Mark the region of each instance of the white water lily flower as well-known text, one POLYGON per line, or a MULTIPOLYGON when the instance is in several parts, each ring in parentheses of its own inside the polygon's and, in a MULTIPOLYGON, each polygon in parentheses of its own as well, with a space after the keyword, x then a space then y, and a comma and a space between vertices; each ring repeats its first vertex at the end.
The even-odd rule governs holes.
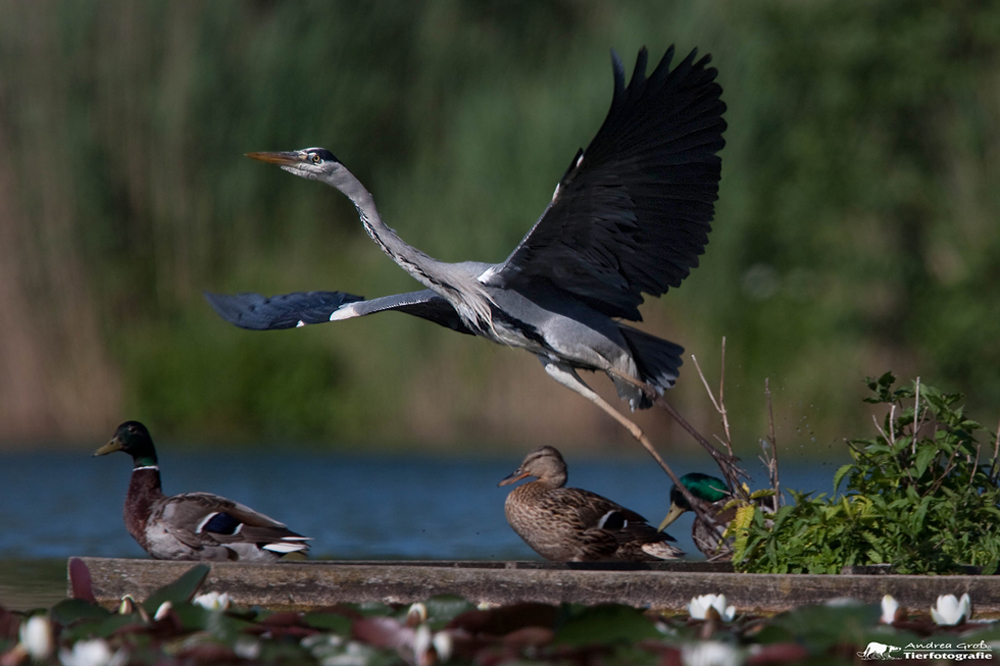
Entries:
POLYGON ((234 654, 241 659, 249 661, 257 661, 260 655, 262 647, 261 642, 254 638, 249 636, 240 636, 235 641, 233 647, 234 654))
POLYGON ((166 617, 172 608, 172 603, 169 601, 164 601, 158 608, 155 614, 153 619, 157 621, 162 619, 166 617))
POLYGON ((733 618, 735 614, 735 606, 726 606, 726 595, 707 594, 693 597, 688 605, 688 612, 693 619, 702 620, 708 619, 709 610, 714 608, 715 611, 724 622, 730 622, 733 618))
POLYGON ((880 621, 885 624, 891 625, 894 623, 899 606, 899 603, 889 594, 885 594, 881 601, 881 614, 880 621))
POLYGON ((54 638, 52 624, 49 618, 44 615, 34 615, 19 627, 19 643, 34 661, 47 661, 54 651, 54 638))
POLYGON ((85 641, 79 641, 73 645, 72 650, 62 649, 59 655, 61 663, 65 666, 122 666, 127 663, 128 657, 127 653, 122 650, 113 653, 105 640, 98 638, 85 641))
POLYGON ((448 662, 452 656, 453 648, 453 638, 449 630, 444 630, 434 634, 432 644, 438 656, 439 663, 448 662))
POLYGON ((704 641, 683 646, 681 650, 682 663, 686 666, 738 666, 744 662, 739 651, 731 645, 717 641, 704 641))
POLYGON ((226 592, 220 593, 213 591, 196 596, 193 600, 193 603, 209 610, 221 611, 229 609, 232 603, 231 597, 226 592))
POLYGON ((405 623, 408 626, 412 627, 427 621, 428 613, 425 603, 417 602, 411 605, 407 611, 405 623))
POLYGON ((936 605, 930 609, 932 618, 937 625, 957 625, 962 623, 969 618, 971 609, 971 601, 968 593, 964 593, 960 600, 951 594, 939 596, 936 605))
POLYGON ((367 666, 374 661, 377 654, 375 649, 362 643, 355 641, 350 641, 344 646, 343 651, 325 656, 320 658, 320 666, 367 666))

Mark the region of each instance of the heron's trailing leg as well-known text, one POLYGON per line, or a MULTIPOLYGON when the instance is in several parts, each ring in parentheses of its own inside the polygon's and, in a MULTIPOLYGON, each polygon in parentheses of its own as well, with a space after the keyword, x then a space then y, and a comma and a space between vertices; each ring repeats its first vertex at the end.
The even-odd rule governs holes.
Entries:
MULTIPOLYGON (((710 454, 719 466, 727 480, 730 489, 736 492, 740 492, 741 488, 739 481, 741 477, 749 478, 747 474, 738 464, 739 459, 722 453, 703 436, 660 394, 651 386, 632 377, 612 369, 606 371, 642 389, 653 403, 668 412, 675 421, 698 441, 710 454)), ((682 491, 686 493, 684 488, 680 486, 682 491)))
POLYGON ((547 373, 561 384, 583 396, 594 403, 626 428, 632 435, 651 455, 677 486, 683 486, 670 468, 661 457, 638 425, 623 415, 591 389, 579 376, 575 370, 570 366, 557 363, 549 359, 541 358, 542 362, 547 373))

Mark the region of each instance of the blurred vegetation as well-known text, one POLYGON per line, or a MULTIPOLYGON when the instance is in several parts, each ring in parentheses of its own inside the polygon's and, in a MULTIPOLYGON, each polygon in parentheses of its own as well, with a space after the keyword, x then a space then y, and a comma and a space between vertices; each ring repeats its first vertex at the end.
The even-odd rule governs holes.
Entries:
MULTIPOLYGON (((966 389, 988 413, 1000 399, 1000 177, 1000 5, 993 3, 834 2, 613 3, 607 2, 208 2, 39 0, 0 3, 0 433, 0 439, 106 436, 124 418, 138 418, 170 436, 441 443, 480 440, 625 440, 615 424, 545 376, 530 357, 393 314, 299 331, 256 334, 225 326, 201 299, 201 290, 274 292, 337 288, 370 297, 416 288, 366 237, 350 204, 339 193, 242 158, 243 152, 324 145, 342 159, 372 190, 384 217, 407 241, 444 260, 502 260, 541 212, 576 148, 587 145, 607 110, 611 94, 610 47, 629 62, 644 43, 656 60, 669 44, 712 52, 729 110, 720 199, 708 252, 683 287, 643 306, 647 329, 684 345, 711 373, 721 336, 728 337, 727 401, 746 428, 736 438, 752 445, 764 424, 763 379, 771 376, 781 444, 827 453, 838 435, 867 417, 855 408, 863 386, 855 377, 884 371, 940 376, 945 389, 966 389)), ((705 430, 712 415, 689 362, 672 399, 705 430)), ((642 415, 655 440, 668 441, 665 416, 642 415)))
POLYGON ((753 573, 840 573, 844 566, 888 565, 899 574, 963 573, 966 566, 982 567, 982 574, 994 574, 1000 566, 1000 465, 997 435, 965 416, 962 394, 948 394, 918 381, 895 390, 892 372, 866 381, 875 396, 864 399, 886 410, 881 425, 875 421, 878 437, 849 440, 852 463, 842 466, 833 477, 834 494, 844 485, 844 494, 836 498, 791 490, 794 502, 769 516, 756 510, 738 538, 733 561, 740 570, 753 573))

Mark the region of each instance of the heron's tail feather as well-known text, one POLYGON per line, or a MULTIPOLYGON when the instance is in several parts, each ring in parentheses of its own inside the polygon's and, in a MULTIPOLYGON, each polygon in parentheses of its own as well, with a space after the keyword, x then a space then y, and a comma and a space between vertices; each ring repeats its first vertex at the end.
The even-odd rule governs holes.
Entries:
MULTIPOLYGON (((639 379, 653 387, 662 395, 664 391, 673 387, 679 374, 679 369, 682 364, 681 356, 685 350, 681 346, 623 324, 619 324, 620 331, 630 348, 639 373, 639 379)), ((645 409, 653 406, 653 401, 641 391, 630 385, 626 388, 622 380, 615 380, 619 395, 624 399, 628 399, 633 409, 645 409)))

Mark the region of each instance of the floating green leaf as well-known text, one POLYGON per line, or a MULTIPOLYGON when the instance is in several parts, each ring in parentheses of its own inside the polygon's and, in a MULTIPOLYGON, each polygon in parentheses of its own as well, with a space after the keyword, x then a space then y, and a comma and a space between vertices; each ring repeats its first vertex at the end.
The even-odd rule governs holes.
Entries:
POLYGON ((150 615, 154 614, 163 603, 168 601, 174 605, 189 602, 198 591, 210 571, 210 566, 203 564, 199 564, 194 566, 173 582, 153 592, 143 603, 143 607, 150 615))
POLYGON ((584 646, 602 643, 631 642, 660 636, 652 621, 635 608, 621 605, 600 605, 591 607, 586 607, 573 613, 558 626, 553 643, 557 645, 584 646))

